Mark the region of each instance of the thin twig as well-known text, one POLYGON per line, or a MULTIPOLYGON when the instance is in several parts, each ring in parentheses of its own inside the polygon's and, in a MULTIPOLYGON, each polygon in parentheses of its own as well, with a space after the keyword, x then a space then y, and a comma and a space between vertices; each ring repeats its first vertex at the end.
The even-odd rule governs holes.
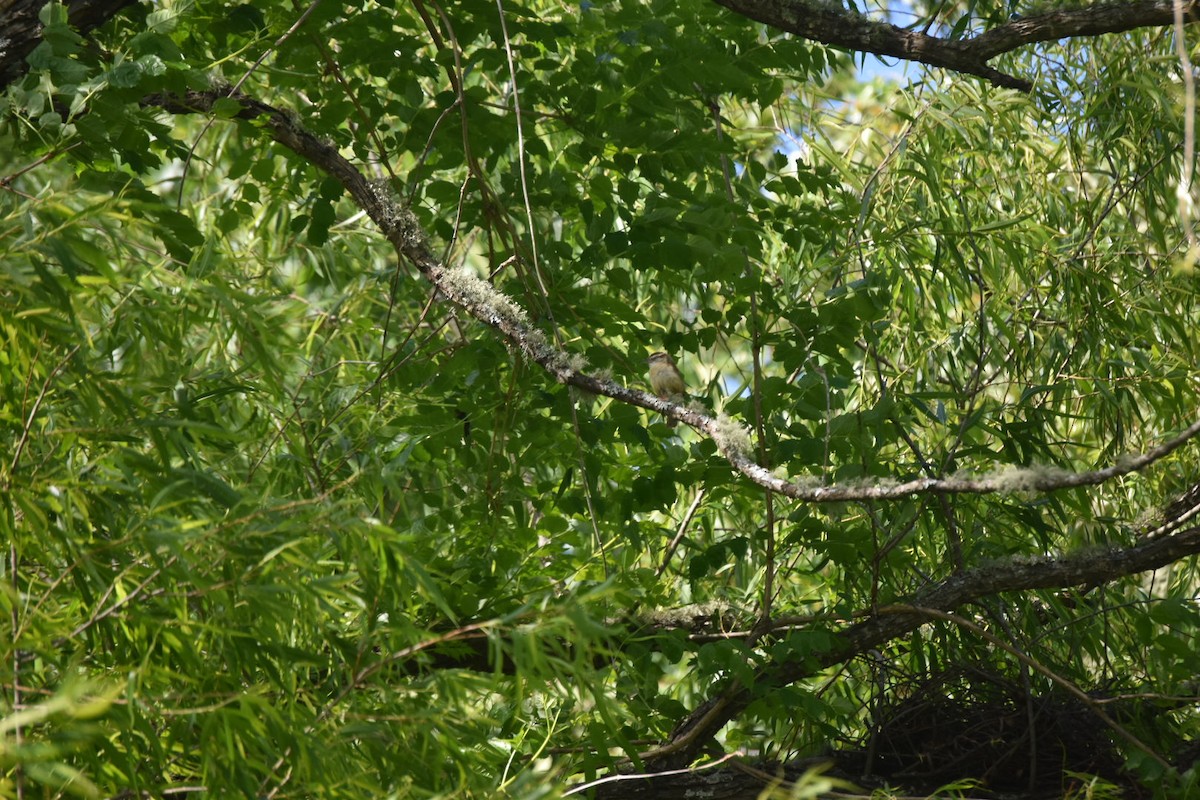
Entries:
POLYGON ((1177 190, 1180 220, 1191 251, 1189 255, 1192 259, 1200 255, 1200 246, 1194 229, 1195 201, 1192 189, 1195 153, 1195 83, 1192 65, 1188 54, 1184 26, 1184 0, 1174 0, 1173 7, 1176 52, 1180 62, 1180 71, 1184 85, 1184 151, 1181 177, 1177 190))
POLYGON ((666 570, 674 553, 682 540, 689 526, 705 495, 705 490, 703 486, 697 493, 679 525, 675 535, 667 547, 660 565, 656 572, 656 577, 661 577, 666 570))
POLYGON ((10 485, 18 467, 25 447, 28 443, 33 424, 53 381, 82 346, 81 344, 72 348, 55 366, 44 380, 37 397, 27 417, 20 437, 15 448, 9 467, 8 475, 4 479, 4 489, 10 485))
MULTIPOLYGON (((239 92, 242 86, 270 54, 279 47, 298 30, 315 10, 322 0, 314 0, 307 9, 301 13, 293 25, 286 31, 269 47, 258 58, 242 75, 229 91, 230 96, 239 92)), ((178 205, 183 206, 183 193, 188 171, 199 143, 216 121, 215 117, 207 120, 189 149, 183 163, 179 181, 179 190, 177 200, 178 205)))
POLYGON ((657 778, 663 776, 689 774, 714 767, 720 764, 745 754, 735 751, 711 762, 698 766, 675 770, 671 770, 644 774, 635 774, 625 773, 606 776, 602 778, 582 784, 576 785, 563 794, 567 796, 588 790, 607 783, 630 780, 643 780, 649 778, 657 778))

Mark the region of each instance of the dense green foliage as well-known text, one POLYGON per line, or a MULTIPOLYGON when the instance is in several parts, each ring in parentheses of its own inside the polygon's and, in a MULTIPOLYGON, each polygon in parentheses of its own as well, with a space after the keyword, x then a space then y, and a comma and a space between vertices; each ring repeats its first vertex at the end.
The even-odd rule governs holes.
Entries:
MULTIPOLYGON (((664 348, 678 359, 696 400, 747 425, 759 461, 789 477, 862 484, 1020 468, 1079 471, 1112 465, 1173 435, 1197 418, 1197 281, 1184 256, 1192 206, 1175 203, 1185 130, 1170 31, 1143 31, 1043 47, 1007 65, 1039 80, 1031 97, 916 68, 902 85, 854 82, 849 57, 763 28, 710 4, 585 0, 580 5, 320 3, 286 39, 303 10, 274 2, 140 4, 84 41, 55 6, 28 75, 6 89, 0 138, 0 534, 3 543, 0 794, 163 796, 203 785, 216 797, 543 796, 658 742, 726 676, 749 679, 762 661, 819 651, 848 615, 896 601, 966 565, 1133 541, 1145 519, 1200 476, 1195 446, 1144 472, 1088 489, 815 506, 779 500, 735 473, 710 440, 623 403, 570 391, 433 292, 324 173, 269 140, 254 121, 169 115, 142 98, 224 83, 292 112, 415 212, 445 262, 491 278, 560 349, 586 358, 586 371, 644 388, 645 355, 664 348), (749 647, 741 638, 694 641, 682 631, 628 637, 617 623, 625 615, 711 602, 748 627, 761 612, 769 577, 773 614, 829 614, 829 622, 749 647), (493 670, 444 668, 474 635, 487 635, 493 670)), ((966 613, 1080 686, 1181 694, 1200 669, 1194 563, 1095 590, 1084 607, 1051 590, 1005 597, 966 613)), ((863 736, 878 675, 866 659, 766 693, 722 735, 723 744, 783 758, 863 736)), ((965 661, 1017 674, 1010 657, 954 625, 937 623, 885 653, 897 675, 965 661)), ((1150 739, 1196 723, 1182 711, 1138 733, 1150 739)), ((1154 780, 1159 767, 1131 749, 1135 769, 1154 780)), ((974 18, 1006 17, 998 2, 974 18)))

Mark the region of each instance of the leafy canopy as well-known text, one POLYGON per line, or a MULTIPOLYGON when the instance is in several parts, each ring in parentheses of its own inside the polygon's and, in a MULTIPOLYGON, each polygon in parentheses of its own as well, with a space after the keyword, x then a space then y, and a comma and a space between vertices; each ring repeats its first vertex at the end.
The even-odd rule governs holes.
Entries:
MULTIPOLYGON (((169 114, 147 98, 229 85, 293 114, 415 214, 445 264, 491 280, 559 349, 587 360, 585 370, 643 389, 646 354, 664 348, 680 363, 695 402, 746 427, 758 462, 788 478, 863 485, 953 474, 1096 469, 1153 446, 1195 420, 1197 296, 1194 274, 1174 267, 1184 237, 1175 199, 1184 133, 1170 35, 1156 30, 1043 46, 1005 65, 1039 77, 1029 97, 931 70, 895 82, 854 80, 852 58, 707 5, 635 0, 493 3, 170 3, 134 5, 87 38, 70 29, 63 6, 51 4, 27 74, 6 88, 0 142, 0 541, 6 542, 1 598, 12 635, 0 672, 5 691, 0 796, 26 786, 90 797, 206 789, 215 796, 544 796, 661 740, 724 679, 754 684, 761 666, 824 652, 839 618, 907 598, 932 580, 996 560, 1134 541, 1141 516, 1196 480, 1196 452, 1185 448, 1157 468, 1096 489, 819 505, 782 502, 732 471, 712 440, 623 402, 568 390, 438 293, 395 253, 332 177, 279 145, 230 98, 207 117, 169 114), (826 615, 817 626, 757 643, 660 627, 629 634, 625 617, 690 606, 749 625, 761 613, 826 615)), ((1176 687, 1198 672, 1194 567, 1101 589, 1106 615, 1077 615, 1052 591, 1008 597, 984 610, 1031 654, 1083 684, 1176 687)), ((873 667, 865 659, 763 692, 720 740, 783 758, 865 735, 873 667)), ((941 622, 887 649, 899 672, 968 661, 1014 670, 1000 651, 941 622)), ((953 4, 958 20, 1004 19, 1007 7, 953 4)))

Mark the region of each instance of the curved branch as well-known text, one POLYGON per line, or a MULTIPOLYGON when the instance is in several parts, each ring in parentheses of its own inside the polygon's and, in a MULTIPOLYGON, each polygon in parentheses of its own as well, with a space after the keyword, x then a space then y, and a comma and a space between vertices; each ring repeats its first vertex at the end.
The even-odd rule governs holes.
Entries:
MULTIPOLYGON (((996 56, 1028 44, 1071 37, 1117 33, 1141 27, 1171 25, 1174 20, 1174 0, 1145 0, 1124 4, 1108 4, 1051 12, 1013 20, 971 38, 947 39, 869 19, 825 0, 715 0, 718 4, 746 17, 810 40, 855 51, 918 62, 980 77, 998 86, 1029 92, 1033 89, 1030 81, 1007 74, 988 66, 987 62, 996 56)), ((1200 0, 1183 0, 1183 13, 1187 24, 1200 20, 1200 0)))
MULTIPOLYGON (((1174 21, 1174 0, 1142 0, 1138 2, 1107 4, 1043 13, 1013 20, 976 36, 966 42, 976 56, 986 61, 1000 54, 1012 51, 1027 44, 1077 37, 1118 33, 1143 27, 1170 26, 1174 21)), ((1200 21, 1200 4, 1194 0, 1184 0, 1182 9, 1185 25, 1200 21)))
MULTIPOLYGON (((1111 479, 1142 470, 1177 449, 1200 433, 1200 419, 1175 437, 1143 454, 1123 460, 1115 465, 1098 470, 1077 473, 1047 468, 1032 468, 1002 472, 992 476, 972 478, 923 478, 892 485, 862 486, 812 486, 780 479, 741 452, 722 446, 722 452, 737 470, 758 484, 798 500, 818 503, 866 500, 891 500, 919 494, 983 494, 1025 492, 1043 492, 1101 484, 1111 479)), ((713 434, 720 447, 722 443, 716 420, 689 412, 679 418, 699 429, 713 434), (702 417, 701 421, 693 420, 694 416, 702 417)))
POLYGON ((189 92, 186 96, 160 94, 144 97, 142 103, 176 113, 211 112, 219 101, 240 106, 234 117, 262 123, 271 137, 334 177, 378 226, 400 255, 414 265, 444 296, 479 321, 499 332, 506 341, 561 382, 680 420, 712 438, 732 467, 759 486, 800 501, 817 503, 897 499, 920 494, 981 494, 1048 491, 1095 485, 1145 468, 1200 434, 1200 420, 1152 451, 1100 470, 1076 473, 1046 468, 1033 468, 971 478, 923 478, 892 485, 862 486, 820 486, 782 478, 753 460, 748 436, 732 420, 712 416, 643 391, 585 374, 572 356, 551 346, 546 336, 529 322, 527 315, 515 302, 475 275, 445 268, 428 247, 428 238, 414 215, 396 201, 385 184, 371 182, 330 143, 317 138, 282 110, 227 89, 189 92))

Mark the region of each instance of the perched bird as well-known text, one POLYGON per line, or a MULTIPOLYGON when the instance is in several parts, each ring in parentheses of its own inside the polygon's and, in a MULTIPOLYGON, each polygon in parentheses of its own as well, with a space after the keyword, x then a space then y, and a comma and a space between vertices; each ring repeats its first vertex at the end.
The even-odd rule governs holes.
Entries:
MULTIPOLYGON (((685 398, 685 385, 681 374, 670 355, 662 351, 658 351, 648 357, 650 388, 659 398, 680 404, 685 398)), ((673 419, 667 417, 666 424, 673 428, 678 423, 673 419)))

